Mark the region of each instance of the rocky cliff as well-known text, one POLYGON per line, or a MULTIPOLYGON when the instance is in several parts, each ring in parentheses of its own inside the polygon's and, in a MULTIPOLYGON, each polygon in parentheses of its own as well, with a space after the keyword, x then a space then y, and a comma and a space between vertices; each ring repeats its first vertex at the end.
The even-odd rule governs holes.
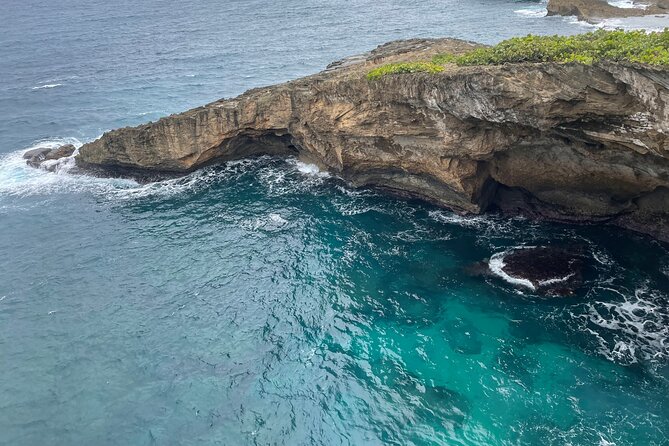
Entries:
POLYGON ((251 90, 234 99, 222 100, 142 126, 111 131, 80 149, 76 163, 84 169, 100 169, 110 173, 187 172, 204 165, 263 154, 298 157, 342 177, 354 186, 371 186, 421 198, 462 213, 478 213, 495 210, 563 221, 611 223, 669 240, 669 69, 606 63, 591 65, 546 63, 472 67, 447 66, 441 74, 418 73, 390 75, 371 82, 364 76, 371 67, 391 61, 424 60, 443 52, 458 53, 471 49, 476 44, 448 39, 394 42, 380 47, 370 53, 334 63, 322 73, 279 85, 251 90))

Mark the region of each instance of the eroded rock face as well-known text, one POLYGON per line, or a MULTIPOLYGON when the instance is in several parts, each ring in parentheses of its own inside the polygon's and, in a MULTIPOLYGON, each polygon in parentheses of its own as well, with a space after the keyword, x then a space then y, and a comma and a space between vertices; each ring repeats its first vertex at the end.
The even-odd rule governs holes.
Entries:
POLYGON ((79 166, 115 172, 187 172, 204 165, 262 154, 298 156, 346 179, 354 186, 374 186, 425 199, 461 213, 479 213, 492 209, 561 221, 614 223, 669 241, 669 69, 605 63, 592 65, 544 63, 478 67, 449 67, 441 74, 419 73, 387 76, 370 82, 364 76, 375 65, 392 61, 425 60, 440 52, 458 53, 473 48, 476 44, 448 39, 407 41, 387 44, 370 53, 335 63, 322 73, 283 84, 251 90, 235 99, 222 100, 139 127, 115 130, 82 147, 76 159, 79 166))
POLYGON ((549 0, 547 7, 548 15, 575 16, 580 20, 596 23, 602 19, 632 17, 654 14, 665 14, 669 13, 669 1, 665 0, 651 0, 639 2, 640 8, 622 8, 614 6, 603 0, 549 0))

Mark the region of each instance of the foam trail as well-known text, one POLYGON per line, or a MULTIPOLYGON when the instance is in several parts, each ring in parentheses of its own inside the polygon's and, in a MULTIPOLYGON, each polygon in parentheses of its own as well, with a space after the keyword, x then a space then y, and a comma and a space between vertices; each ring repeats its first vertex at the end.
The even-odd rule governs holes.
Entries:
POLYGON ((608 1, 609 4, 616 7, 624 9, 647 9, 648 5, 640 4, 635 4, 634 1, 630 0, 617 0, 615 1, 608 1))
POLYGON ((57 83, 55 84, 46 84, 33 87, 32 86, 32 90, 50 89, 62 86, 64 84, 57 83))
POLYGON ((572 273, 568 275, 560 278, 556 278, 548 279, 543 281, 539 281, 539 285, 544 286, 562 282, 566 281, 575 275, 575 273, 572 273))
POLYGON ((527 8, 523 9, 515 10, 514 13, 531 18, 539 18, 544 17, 546 16, 548 12, 546 8, 527 8))

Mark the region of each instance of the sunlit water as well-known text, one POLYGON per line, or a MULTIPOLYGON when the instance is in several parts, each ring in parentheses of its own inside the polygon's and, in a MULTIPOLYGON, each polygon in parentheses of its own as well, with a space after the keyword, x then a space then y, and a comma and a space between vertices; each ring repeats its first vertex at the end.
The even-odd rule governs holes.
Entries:
POLYGON ((75 444, 262 444, 400 444, 661 445, 669 442, 669 251, 646 237, 613 228, 557 225, 496 217, 463 218, 419 202, 408 202, 350 188, 339 179, 296 161, 264 158, 208 168, 183 178, 145 185, 125 180, 70 175, 67 162, 55 174, 26 167, 20 153, 36 144, 88 141, 112 127, 135 124, 250 88, 317 71, 331 61, 395 38, 450 35, 489 43, 520 33, 572 33, 592 29, 567 18, 547 18, 517 11, 545 8, 541 3, 501 1, 385 2, 141 2, 118 4, 10 1, 4 3, 0 50, 0 340, 0 444, 10 445, 75 444), (517 246, 567 244, 584 246, 590 257, 584 284, 573 298, 549 300, 496 278, 468 275, 471 264, 517 246))

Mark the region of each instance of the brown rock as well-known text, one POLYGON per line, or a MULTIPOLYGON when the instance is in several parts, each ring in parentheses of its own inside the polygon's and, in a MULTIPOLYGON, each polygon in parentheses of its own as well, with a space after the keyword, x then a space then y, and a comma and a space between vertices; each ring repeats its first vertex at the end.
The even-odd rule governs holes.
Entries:
POLYGON ((76 150, 74 145, 70 144, 67 144, 52 150, 45 155, 45 160, 54 160, 62 158, 71 156, 74 152, 76 150))

